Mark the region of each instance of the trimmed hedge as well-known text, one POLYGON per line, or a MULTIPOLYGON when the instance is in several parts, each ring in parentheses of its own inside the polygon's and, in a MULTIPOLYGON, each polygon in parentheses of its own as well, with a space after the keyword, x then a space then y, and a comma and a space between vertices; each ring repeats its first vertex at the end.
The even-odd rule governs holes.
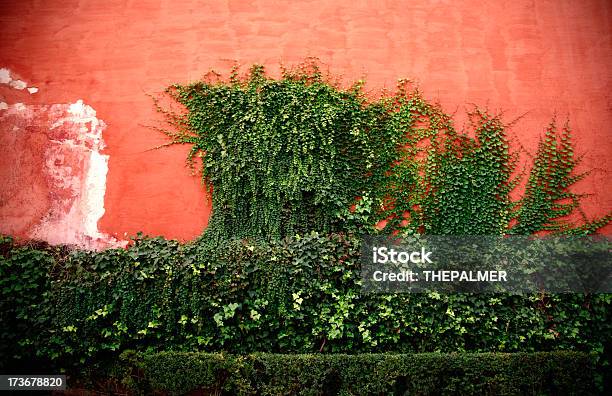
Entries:
POLYGON ((412 354, 299 354, 293 355, 271 354, 234 355, 176 352, 164 352, 144 355, 125 353, 121 356, 129 368, 131 387, 139 393, 166 392, 172 394, 182 394, 201 389, 205 394, 245 395, 249 394, 270 395, 427 395, 467 394, 472 395, 582 395, 596 393, 592 361, 586 353, 558 351, 557 352, 523 353, 442 354, 438 353, 412 354))
POLYGON ((352 353, 495 352, 531 352, 569 350, 595 353, 600 380, 608 377, 612 334, 612 294, 571 295, 443 294, 438 293, 361 295, 359 238, 335 234, 323 235, 314 233, 270 243, 244 240, 211 246, 201 241, 185 245, 159 238, 138 238, 130 248, 91 252, 34 246, 17 246, 9 239, 0 240, 0 370, 20 364, 29 369, 37 359, 42 366, 80 374, 86 369, 98 372, 126 350, 142 352, 179 351, 221 352, 241 355, 260 352, 275 353, 352 353))

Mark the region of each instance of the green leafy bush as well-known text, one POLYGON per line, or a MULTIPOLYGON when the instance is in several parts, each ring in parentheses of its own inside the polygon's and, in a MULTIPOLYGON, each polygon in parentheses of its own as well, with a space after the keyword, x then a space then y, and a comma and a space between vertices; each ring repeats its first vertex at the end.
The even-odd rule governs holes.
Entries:
POLYGON ((126 354, 130 373, 140 373, 127 381, 144 393, 158 391, 181 394, 200 389, 211 394, 246 395, 252 394, 267 395, 402 395, 406 394, 429 395, 540 395, 544 394, 565 395, 594 394, 596 390, 593 375, 592 362, 587 354, 576 352, 522 353, 510 354, 495 353, 475 354, 359 354, 355 355, 333 354, 284 355, 276 354, 233 355, 198 353, 162 352, 163 353, 138 355, 126 354))
POLYGON ((82 367, 94 368, 113 361, 121 351, 197 351, 245 354, 256 352, 287 353, 333 352, 337 353, 498 352, 577 350, 596 353, 601 364, 605 363, 611 337, 610 295, 504 295, 436 294, 361 295, 359 238, 337 234, 323 235, 312 234, 270 242, 236 240, 213 246, 203 240, 184 245, 159 238, 137 238, 129 249, 111 249, 100 252, 73 251, 66 255, 53 255, 48 251, 16 247, 6 249, 0 267, 4 272, 13 271, 19 279, 29 277, 32 257, 39 257, 36 279, 46 279, 42 286, 28 291, 28 305, 16 305, 25 294, 14 287, 2 288, 2 345, 9 350, 3 360, 15 355, 26 361, 41 359, 55 366, 78 371, 82 367))
POLYGON ((0 355, 7 359, 13 358, 18 359, 22 357, 22 351, 28 351, 32 346, 29 338, 22 336, 26 334, 34 334, 45 329, 49 312, 41 312, 49 307, 42 304, 50 282, 49 276, 53 269, 55 261, 53 253, 57 253, 62 249, 38 249, 34 246, 14 247, 12 238, 0 236, 0 355))

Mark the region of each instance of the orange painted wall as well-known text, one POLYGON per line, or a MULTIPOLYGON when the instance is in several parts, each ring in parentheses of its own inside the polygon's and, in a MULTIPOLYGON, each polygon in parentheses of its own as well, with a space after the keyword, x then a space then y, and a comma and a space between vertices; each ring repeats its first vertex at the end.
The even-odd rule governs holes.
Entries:
MULTIPOLYGON (((369 88, 393 87, 397 78, 406 77, 417 81, 427 97, 438 101, 462 123, 465 104, 474 103, 505 111, 507 120, 524 115, 511 131, 532 152, 538 137, 555 112, 562 118, 569 117, 576 133, 577 147, 585 156, 584 167, 596 168, 590 177, 579 185, 579 190, 595 194, 585 201, 585 211, 590 217, 612 211, 611 175, 612 129, 612 3, 608 0, 511 0, 321 1, 65 0, 0 0, 0 67, 6 67, 41 90, 35 95, 16 94, 0 91, 5 99, 33 104, 72 103, 80 99, 97 110, 97 117, 106 122, 104 153, 110 156, 105 199, 105 213, 98 225, 101 231, 121 237, 141 230, 152 235, 189 239, 199 234, 207 223, 210 207, 199 179, 191 176, 184 162, 187 147, 150 151, 165 139, 144 126, 157 118, 147 93, 158 92, 171 83, 196 80, 211 68, 226 72, 234 59, 245 65, 258 62, 275 68, 281 61, 292 65, 307 56, 316 56, 348 80, 366 77, 369 88)), ((46 198, 32 194, 29 198, 33 206, 46 198)))

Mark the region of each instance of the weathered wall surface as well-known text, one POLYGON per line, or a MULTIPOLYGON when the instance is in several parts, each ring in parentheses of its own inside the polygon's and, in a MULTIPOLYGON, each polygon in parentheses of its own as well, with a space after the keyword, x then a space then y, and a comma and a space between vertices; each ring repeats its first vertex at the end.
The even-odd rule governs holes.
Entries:
POLYGON ((73 242, 96 247, 141 230, 149 234, 188 239, 198 235, 206 225, 211 210, 200 181, 185 168, 186 147, 150 150, 165 139, 144 126, 158 118, 146 93, 158 92, 171 83, 197 79, 212 67, 226 72, 234 59, 245 65, 258 61, 275 69, 280 62, 295 63, 314 55, 349 80, 366 77, 369 88, 393 87, 397 78, 404 77, 417 81, 427 97, 437 100, 462 123, 465 104, 474 103, 504 110, 508 120, 526 114, 513 128, 513 134, 530 152, 555 111, 561 119, 569 117, 576 133, 578 150, 585 154, 584 167, 594 169, 592 175, 578 186, 581 191, 594 193, 584 202, 587 216, 601 215, 611 211, 612 93, 612 3, 607 0, 567 0, 433 1, 296 1, 82 0, 0 0, 0 67, 10 71, 10 79, 0 83, 0 232, 45 238, 53 242, 73 242), (36 87, 38 92, 30 93, 27 87, 36 87))
POLYGON ((2 233, 45 240, 53 244, 68 243, 91 248, 100 248, 117 242, 112 238, 100 232, 97 224, 104 212, 104 199, 109 156, 99 153, 103 147, 102 132, 105 128, 104 122, 96 118, 96 112, 80 100, 72 104, 30 105, 19 103, 3 106, 5 111, 0 114, 0 143, 2 150, 0 178, 4 183, 0 193, 2 233))

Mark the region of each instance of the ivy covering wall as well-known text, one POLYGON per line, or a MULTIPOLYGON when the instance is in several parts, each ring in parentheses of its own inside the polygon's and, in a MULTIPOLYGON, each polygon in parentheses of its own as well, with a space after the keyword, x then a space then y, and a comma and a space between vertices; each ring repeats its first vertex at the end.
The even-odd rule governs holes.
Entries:
POLYGON ((395 92, 373 99, 364 93, 362 81, 343 89, 322 73, 315 60, 293 69, 284 69, 279 80, 268 77, 261 66, 254 66, 241 78, 236 68, 227 81, 217 78, 185 85, 173 85, 166 92, 184 106, 187 112, 171 112, 159 107, 172 127, 165 130, 172 142, 192 145, 188 160, 192 163, 196 155, 202 156, 202 177, 212 190, 213 212, 207 233, 212 238, 248 237, 274 239, 314 230, 320 232, 373 231, 372 225, 381 220, 388 220, 384 232, 421 233, 440 235, 479 235, 530 234, 541 231, 587 235, 611 220, 611 215, 595 220, 567 218, 579 205, 581 197, 570 188, 586 174, 576 174, 577 159, 574 155, 569 125, 559 129, 554 119, 546 131, 530 167, 526 189, 520 199, 512 201, 510 194, 521 180, 516 168, 519 152, 512 152, 506 133, 507 127, 499 116, 476 108, 470 113, 471 129, 460 133, 455 129, 451 118, 438 106, 427 101, 405 81, 400 81, 395 92), (362 218, 357 218, 348 208, 358 204, 362 218))

